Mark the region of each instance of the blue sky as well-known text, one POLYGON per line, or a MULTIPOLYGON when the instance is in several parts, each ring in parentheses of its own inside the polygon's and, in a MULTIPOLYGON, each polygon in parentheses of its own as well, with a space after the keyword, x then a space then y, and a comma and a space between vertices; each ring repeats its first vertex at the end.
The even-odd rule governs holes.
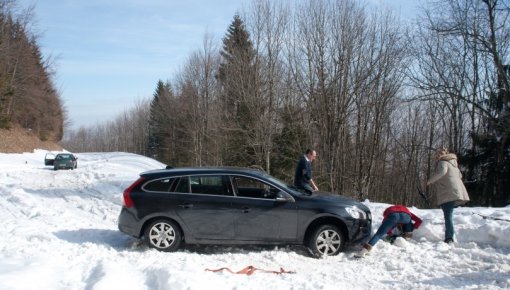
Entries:
POLYGON ((44 56, 53 56, 56 70, 55 84, 60 91, 72 122, 72 127, 86 126, 113 119, 122 112, 133 107, 136 101, 151 96, 154 92, 157 81, 171 79, 192 52, 200 48, 205 35, 210 34, 219 42, 224 35, 236 12, 242 9, 243 2, 228 0, 201 1, 147 0, 22 0, 17 3, 22 7, 35 6, 35 30, 41 33, 39 40, 44 56))
MULTIPOLYGON (((102 0, 17 0, 21 7, 35 6, 35 25, 34 30, 40 33, 39 43, 45 57, 52 56, 56 70, 55 83, 60 92, 72 123, 72 128, 93 125, 113 119, 123 112, 133 107, 137 100, 152 97, 157 81, 171 79, 193 51, 199 49, 206 34, 212 35, 216 43, 220 44, 236 12, 240 12, 251 2, 246 0, 102 0)), ((389 2, 397 9, 408 9, 410 3, 418 0, 372 0, 368 2, 379 3, 389 2)))

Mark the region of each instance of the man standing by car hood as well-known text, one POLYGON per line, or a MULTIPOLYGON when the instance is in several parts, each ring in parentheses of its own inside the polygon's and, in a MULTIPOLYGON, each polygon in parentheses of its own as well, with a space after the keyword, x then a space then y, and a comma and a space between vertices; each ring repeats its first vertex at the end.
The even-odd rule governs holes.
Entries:
POLYGON ((295 175, 294 180, 294 185, 299 188, 305 190, 309 192, 317 191, 318 188, 312 178, 312 169, 311 162, 315 159, 317 155, 315 150, 307 149, 304 155, 300 157, 296 167, 295 175))

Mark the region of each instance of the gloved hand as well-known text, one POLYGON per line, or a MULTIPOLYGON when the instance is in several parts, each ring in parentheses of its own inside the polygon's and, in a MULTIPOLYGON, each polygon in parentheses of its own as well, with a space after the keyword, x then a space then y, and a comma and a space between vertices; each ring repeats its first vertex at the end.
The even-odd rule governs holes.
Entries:
POLYGON ((393 235, 388 235, 385 237, 385 241, 390 242, 388 243, 393 244, 397 237, 401 236, 400 235, 396 235, 392 234, 393 235))

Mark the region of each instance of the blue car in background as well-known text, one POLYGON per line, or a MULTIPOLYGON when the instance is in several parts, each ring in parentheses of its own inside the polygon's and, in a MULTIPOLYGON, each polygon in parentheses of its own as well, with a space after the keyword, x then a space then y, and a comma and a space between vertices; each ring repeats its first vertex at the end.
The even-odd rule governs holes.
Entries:
POLYGON ((77 167, 77 159, 79 158, 75 157, 72 153, 60 153, 55 156, 55 155, 51 153, 47 153, 45 157, 45 165, 48 166, 53 166, 54 170, 65 169, 76 169, 77 167))

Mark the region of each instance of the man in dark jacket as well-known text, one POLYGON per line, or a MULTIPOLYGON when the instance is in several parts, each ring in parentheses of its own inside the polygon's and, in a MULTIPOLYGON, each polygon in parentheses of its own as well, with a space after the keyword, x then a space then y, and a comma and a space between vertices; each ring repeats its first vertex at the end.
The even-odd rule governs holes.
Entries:
POLYGON ((302 189, 310 193, 319 189, 314 182, 312 178, 312 171, 311 162, 315 159, 317 155, 315 150, 307 149, 304 155, 300 157, 296 167, 295 175, 294 180, 294 184, 297 188, 302 189))

